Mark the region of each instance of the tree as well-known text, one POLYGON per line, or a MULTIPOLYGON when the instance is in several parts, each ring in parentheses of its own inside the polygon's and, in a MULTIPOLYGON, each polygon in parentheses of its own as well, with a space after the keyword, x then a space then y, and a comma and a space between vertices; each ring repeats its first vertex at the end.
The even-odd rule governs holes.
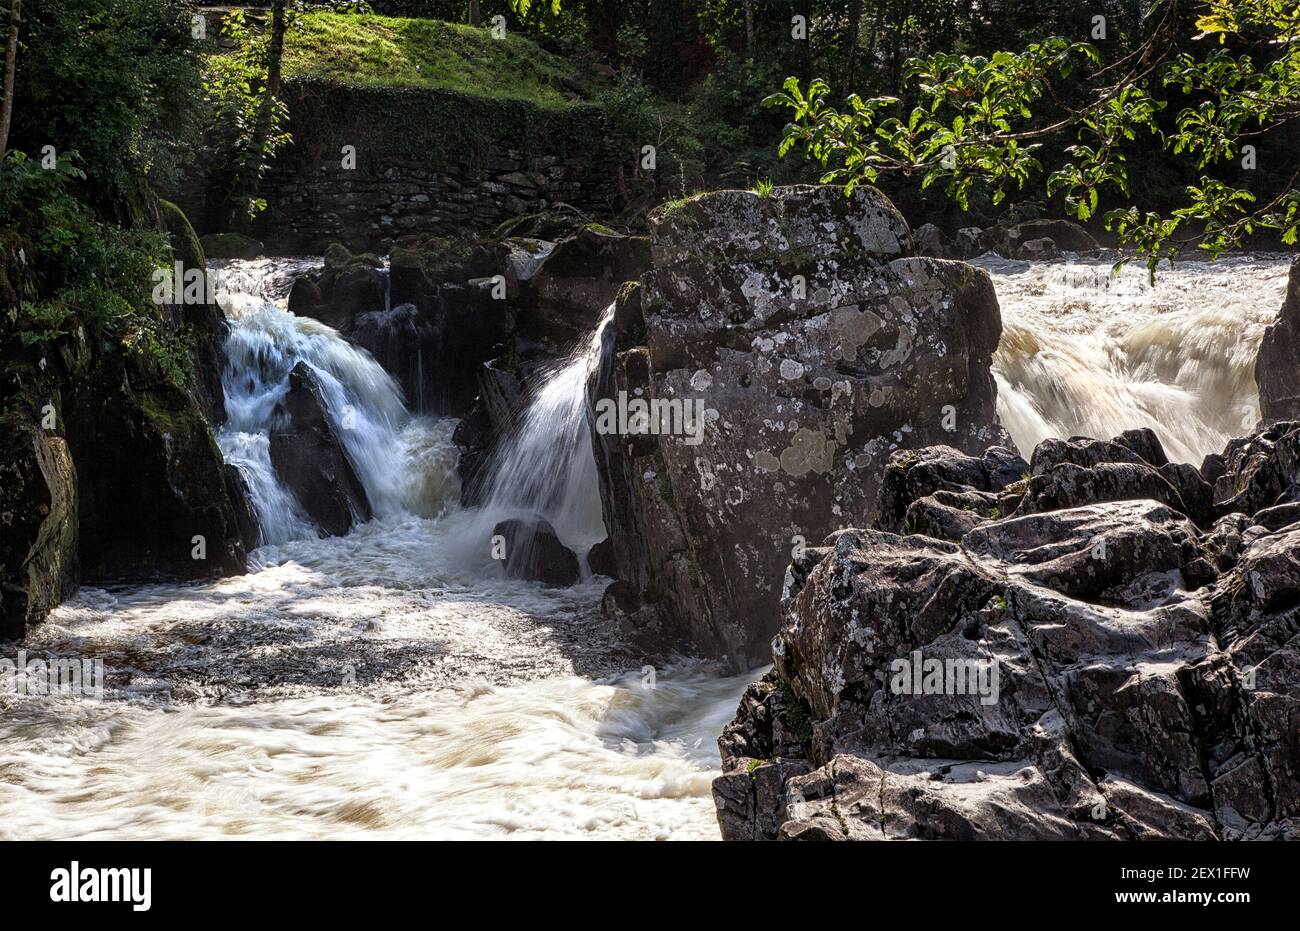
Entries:
POLYGON ((1054 142, 1067 160, 1045 179, 1046 196, 1061 195, 1068 213, 1083 221, 1098 214, 1102 196, 1131 197, 1130 154, 1140 144, 1203 173, 1182 191, 1181 205, 1166 212, 1131 203, 1105 213, 1105 224, 1125 246, 1146 257, 1149 269, 1193 246, 1216 257, 1260 230, 1274 231, 1285 244, 1295 244, 1300 233, 1300 166, 1257 206, 1257 192, 1233 182, 1240 167, 1251 167, 1256 147, 1300 117, 1300 11, 1291 0, 1201 0, 1197 40, 1212 47, 1198 56, 1181 48, 1184 0, 1157 0, 1155 26, 1135 49, 1107 64, 1095 46, 1055 36, 1029 45, 1023 52, 998 51, 989 57, 944 53, 907 61, 901 82, 903 94, 919 101, 909 112, 901 112, 900 97, 849 98, 843 113, 827 103, 829 84, 815 79, 804 89, 795 77, 766 101, 795 113, 779 149, 782 156, 796 146, 827 169, 822 181, 842 183, 847 189, 889 173, 918 180, 922 189, 942 180, 947 194, 966 210, 973 190, 986 190, 996 205, 1040 172, 1039 150, 1054 142), (1087 92, 1078 104, 1064 103, 1070 89, 1082 85, 1087 92), (1161 117, 1170 103, 1179 104, 1171 125, 1161 117))
POLYGON ((0 105, 0 157, 6 151, 12 117, 16 67, 16 61, 21 9, 21 0, 12 0, 5 57, 3 91, 3 101, 0 105))

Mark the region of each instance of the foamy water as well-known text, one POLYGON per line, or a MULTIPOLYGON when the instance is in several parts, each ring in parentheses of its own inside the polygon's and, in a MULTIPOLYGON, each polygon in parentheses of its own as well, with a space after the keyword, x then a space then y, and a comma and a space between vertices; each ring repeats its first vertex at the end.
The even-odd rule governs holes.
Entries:
MULTIPOLYGON (((233 325, 226 385, 230 420, 219 437, 223 452, 248 478, 267 543, 255 552, 249 574, 199 585, 84 590, 28 636, 27 651, 100 658, 110 672, 105 700, 0 697, 0 838, 717 838, 710 784, 719 764, 715 740, 757 672, 726 678, 707 665, 683 664, 647 671, 598 611, 602 578, 561 590, 505 579, 485 555, 484 533, 495 518, 531 509, 550 517, 566 540, 585 543, 600 533, 594 469, 581 425, 583 387, 597 342, 582 346, 536 391, 533 409, 497 462, 488 510, 459 510, 450 421, 410 416, 392 379, 330 328, 289 314, 282 305, 289 275, 314 264, 262 261, 227 266, 242 292, 225 300, 233 325), (308 362, 322 379, 329 407, 378 515, 343 538, 318 539, 270 468, 266 439, 288 371, 296 361, 308 362)), ((1283 259, 1248 257, 1179 266, 1152 288, 1138 268, 1112 280, 1108 263, 1081 259, 1043 265, 981 259, 998 288, 1006 331, 995 361, 1003 420, 1026 453, 1045 435, 1110 435, 1141 424, 1155 428, 1173 457, 1195 461, 1257 418, 1252 366, 1259 338, 1280 304, 1287 266, 1283 259)))
POLYGON ((1161 270, 1153 287, 1143 267, 1132 264, 1115 277, 1109 260, 1078 257, 1051 263, 1030 263, 986 257, 975 261, 992 274, 1002 312, 1003 336, 993 364, 999 390, 999 416, 1025 456, 1046 437, 1081 435, 1107 438, 1136 427, 1152 427, 1172 459, 1199 464, 1206 453, 1222 451, 1227 439, 1250 432, 1260 416, 1253 367, 1264 328, 1276 318, 1285 291, 1289 256, 1228 256, 1216 262, 1185 261, 1161 270))
POLYGON ((285 311, 286 263, 262 260, 222 269, 243 291, 222 297, 232 327, 225 378, 228 419, 218 443, 250 484, 264 540, 247 575, 201 585, 84 590, 28 636, 27 651, 101 658, 110 673, 105 700, 0 697, 0 838, 388 837, 395 838, 562 837, 717 838, 710 783, 719 765, 716 739, 752 676, 721 678, 710 665, 690 664, 648 670, 598 611, 603 578, 561 590, 505 579, 490 557, 484 522, 531 510, 550 516, 570 543, 591 543, 603 536, 591 452, 581 421, 588 347, 582 347, 538 390, 538 411, 501 455, 491 510, 460 511, 451 420, 411 416, 393 379, 333 329, 285 311), (271 467, 267 441, 290 369, 302 360, 320 380, 328 411, 378 515, 346 537, 319 539, 271 467))

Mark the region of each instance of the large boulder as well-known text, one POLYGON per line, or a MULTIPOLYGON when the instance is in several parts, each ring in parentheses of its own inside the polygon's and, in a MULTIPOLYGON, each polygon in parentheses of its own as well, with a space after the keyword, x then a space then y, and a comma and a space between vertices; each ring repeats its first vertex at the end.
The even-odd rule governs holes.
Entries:
POLYGON ((1204 528, 1169 494, 1159 501, 1143 496, 1165 457, 1153 435, 1141 430, 1107 441, 1049 441, 1038 448, 1026 477, 999 490, 983 461, 942 450, 898 454, 882 491, 882 513, 909 513, 937 495, 990 494, 1014 509, 1005 514, 978 513, 960 537, 883 529, 842 529, 796 557, 789 571, 772 672, 748 691, 719 742, 725 769, 713 788, 723 834, 728 839, 1177 839, 1300 838, 1300 668, 1292 658, 1300 621, 1300 514, 1279 518, 1277 501, 1300 501, 1300 424, 1288 423, 1252 437, 1222 459, 1219 490, 1257 487, 1257 496, 1216 494, 1204 528), (1073 476, 1071 500, 1057 504, 1033 495, 1034 483, 1063 471, 1073 476), (1140 473, 1146 478, 1118 484, 1088 476, 1140 473))
POLYGON ((341 245, 333 245, 326 251, 323 266, 295 279, 288 297, 288 309, 297 315, 311 317, 339 330, 345 330, 361 315, 386 309, 388 294, 388 276, 379 257, 367 254, 354 255, 341 245))
POLYGON ((621 293, 588 391, 603 504, 619 577, 655 611, 667 637, 691 641, 701 652, 744 666, 765 661, 790 553, 848 520, 871 521, 881 474, 894 451, 940 443, 973 453, 1006 439, 995 417, 996 388, 988 366, 1002 331, 997 301, 988 275, 963 263, 912 257, 909 228, 887 197, 865 186, 849 197, 833 187, 780 188, 768 197, 738 190, 702 195, 664 207, 650 218, 653 269, 621 293), (602 418, 600 413, 635 398, 683 414, 667 432, 639 430, 626 418, 602 418))
POLYGON ((161 359, 106 340, 87 347, 65 383, 62 409, 69 447, 77 467, 80 555, 83 581, 166 578, 203 579, 245 571, 248 534, 242 516, 248 506, 243 487, 233 484, 194 386, 198 376, 191 371, 188 384, 161 359))
POLYGON ((1276 321, 1266 330, 1257 357, 1255 373, 1259 389, 1261 416, 1266 423, 1282 420, 1300 420, 1300 257, 1292 262, 1286 296, 1276 321))
POLYGON ((346 535, 354 524, 371 519, 371 505, 328 412, 319 379, 307 364, 300 361, 289 374, 289 389, 277 408, 276 416, 279 426, 270 433, 270 455, 273 466, 282 483, 289 489, 304 512, 324 534, 336 536, 346 535))
POLYGON ((506 577, 540 582, 549 586, 560 587, 573 585, 579 581, 581 573, 577 556, 562 543, 551 524, 541 517, 511 519, 494 525, 493 536, 501 538, 505 556, 501 563, 506 577))

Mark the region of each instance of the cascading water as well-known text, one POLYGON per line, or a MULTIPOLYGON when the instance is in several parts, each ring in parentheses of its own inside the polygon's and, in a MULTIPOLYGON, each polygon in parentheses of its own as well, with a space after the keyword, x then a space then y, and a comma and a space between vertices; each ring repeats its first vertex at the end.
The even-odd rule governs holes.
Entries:
MULTIPOLYGON (((331 419, 377 516, 383 518, 408 513, 431 517, 442 506, 446 489, 429 484, 426 472, 413 467, 412 457, 424 457, 434 434, 448 432, 433 419, 410 417, 398 384, 368 353, 353 346, 333 329, 310 318, 296 316, 259 294, 226 293, 218 296, 232 326, 226 342, 227 364, 223 374, 227 420, 217 437, 225 459, 238 467, 246 480, 259 521, 263 543, 278 543, 314 535, 314 531, 272 467, 269 452, 269 433, 278 427, 277 406, 288 389, 288 374, 299 361, 309 365, 318 378, 331 419)), ((238 275, 222 276, 227 287, 238 275)))
POLYGON ((1047 264, 1005 260, 989 256, 975 261, 991 273, 1001 306, 1004 333, 994 360, 1000 418, 1025 456, 1044 438, 1080 435, 1107 438, 1136 427, 1153 428, 1172 459, 1198 464, 1207 453, 1221 452, 1228 438, 1248 433, 1259 417, 1253 364, 1264 329, 1276 316, 1285 287, 1288 263, 1281 256, 1229 256, 1214 263, 1188 260, 1160 270, 1154 287, 1142 267, 1132 266, 1115 276, 1107 260, 1076 258, 1047 264))
MULTIPOLYGON (((603 534, 586 416, 585 383, 600 350, 599 332, 543 381, 493 470, 486 508, 455 512, 454 468, 451 421, 410 417, 391 378, 331 329, 274 306, 287 290, 279 263, 231 263, 241 292, 225 300, 232 320, 223 451, 249 478, 267 539, 247 575, 194 585, 82 591, 30 634, 24 646, 32 653, 101 658, 110 672, 104 701, 0 695, 0 838, 390 837, 544 837, 717 838, 709 785, 718 765, 715 740, 755 673, 730 679, 691 665, 657 670, 657 687, 646 689, 617 632, 598 613, 601 581, 556 590, 512 580, 462 557, 502 517, 541 511, 574 549, 603 534), (342 435, 380 515, 346 536, 320 539, 304 525, 270 467, 265 444, 288 370, 300 359, 318 371, 335 422, 351 413, 362 428, 342 435)), ((1046 433, 1108 435, 1140 424, 1153 426, 1178 458, 1194 458, 1256 416, 1250 371, 1260 331, 1279 307, 1286 266, 1280 261, 1240 257, 1211 266, 1184 262, 1150 289, 1137 269, 1114 282, 1105 263, 1077 260, 1042 266, 985 260, 997 286, 1007 333, 995 360, 1003 421, 1026 452, 1046 433)))
MULTIPOLYGON (((265 531, 279 541, 256 550, 249 574, 202 584, 109 591, 88 588, 58 609, 27 640, 29 651, 102 658, 110 673, 104 701, 22 699, 0 694, 0 838, 353 837, 599 837, 717 839, 709 784, 719 765, 715 739, 752 677, 719 678, 712 668, 686 665, 659 669, 656 688, 646 688, 617 631, 598 613, 602 581, 554 589, 502 577, 500 566, 466 562, 462 550, 481 514, 455 510, 453 421, 408 417, 391 380, 332 330, 267 303, 285 295, 239 267, 250 294, 229 296, 231 367, 226 379, 230 418, 221 446, 253 478, 265 531), (353 404, 368 451, 349 444, 372 498, 390 488, 391 511, 341 537, 319 538, 283 517, 291 511, 265 455, 266 431, 293 361, 304 360, 322 377, 332 418, 353 404)), ((498 508, 526 507, 533 491, 571 542, 598 531, 600 519, 582 398, 592 353, 585 350, 547 379, 506 458, 493 497, 498 508)))
POLYGON ((605 537, 595 460, 587 420, 586 382, 600 360, 603 332, 613 317, 613 304, 605 310, 592 335, 566 361, 554 367, 541 380, 514 434, 509 437, 495 456, 488 473, 485 502, 475 517, 471 538, 486 553, 486 543, 498 521, 540 514, 554 527, 561 541, 581 555, 605 537))

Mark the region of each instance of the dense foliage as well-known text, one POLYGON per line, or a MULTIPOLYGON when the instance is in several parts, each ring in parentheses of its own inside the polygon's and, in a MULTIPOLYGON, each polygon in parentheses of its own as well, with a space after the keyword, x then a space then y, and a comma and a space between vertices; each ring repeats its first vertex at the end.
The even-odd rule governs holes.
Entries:
POLYGON ((106 201, 127 179, 145 172, 166 176, 173 172, 179 148, 190 128, 199 91, 198 57, 191 39, 191 9, 181 0, 28 0, 23 4, 16 75, 14 123, 9 145, 37 159, 51 145, 57 157, 75 151, 94 190, 106 201))
POLYGON ((1300 115, 1300 10, 1286 0, 1216 0, 1204 5, 1196 26, 1209 47, 1186 52, 1178 41, 1187 0, 1163 0, 1152 12, 1160 18, 1142 45, 1124 57, 1108 59, 1096 44, 1055 37, 1032 43, 1019 53, 1000 51, 988 57, 945 52, 907 61, 900 95, 848 98, 844 111, 831 106, 832 88, 821 78, 804 85, 794 76, 769 100, 794 114, 780 151, 798 147, 827 170, 822 180, 853 186, 891 172, 916 177, 923 188, 937 182, 965 209, 974 190, 986 190, 995 205, 1033 182, 1043 184, 1045 196, 1060 195, 1068 212, 1082 221, 1099 214, 1105 197, 1114 205, 1104 219, 1121 243, 1145 254, 1151 266, 1193 244, 1216 256, 1261 229, 1275 231, 1283 243, 1295 245, 1300 224, 1300 166, 1281 131, 1300 115), (1199 175, 1184 187, 1181 205, 1165 212, 1132 201, 1132 178, 1154 159, 1189 161, 1199 175), (1290 172, 1281 185, 1264 196, 1248 182, 1262 151, 1290 172), (1040 152, 1053 146, 1068 158, 1045 175, 1040 152), (1087 88, 1082 95, 1066 95, 1069 87, 1087 88))

